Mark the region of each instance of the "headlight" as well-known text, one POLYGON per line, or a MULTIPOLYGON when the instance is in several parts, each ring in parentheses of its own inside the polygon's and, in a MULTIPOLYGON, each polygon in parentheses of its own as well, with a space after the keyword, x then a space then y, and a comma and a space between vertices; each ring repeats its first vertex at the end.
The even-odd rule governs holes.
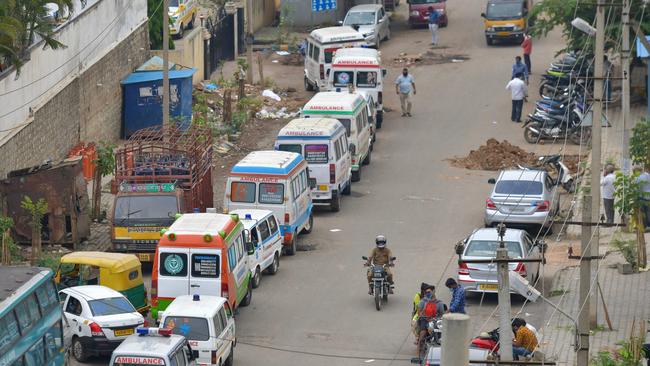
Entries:
POLYGON ((494 27, 488 27, 487 30, 489 32, 493 32, 494 31, 494 27))
POLYGON ((513 28, 514 31, 519 31, 523 30, 523 28, 517 25, 516 24, 513 28))
POLYGON ((364 37, 375 35, 373 34, 375 33, 374 30, 372 30, 368 31, 368 32, 364 34, 364 37))
POLYGON ((410 14, 410 15, 415 17, 420 16, 420 15, 419 11, 412 11, 410 14))
POLYGON ((445 10, 443 9, 436 9, 436 12, 440 14, 444 14, 445 10))

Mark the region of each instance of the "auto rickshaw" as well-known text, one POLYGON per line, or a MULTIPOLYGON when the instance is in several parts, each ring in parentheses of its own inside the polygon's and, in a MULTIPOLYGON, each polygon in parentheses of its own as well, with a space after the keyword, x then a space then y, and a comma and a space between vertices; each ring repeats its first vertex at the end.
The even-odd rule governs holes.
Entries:
POLYGON ((141 263, 135 255, 131 254, 113 253, 86 251, 80 251, 67 254, 61 257, 55 280, 59 290, 65 288, 84 285, 102 285, 118 291, 124 295, 140 313, 146 314, 150 307, 142 277, 141 263))

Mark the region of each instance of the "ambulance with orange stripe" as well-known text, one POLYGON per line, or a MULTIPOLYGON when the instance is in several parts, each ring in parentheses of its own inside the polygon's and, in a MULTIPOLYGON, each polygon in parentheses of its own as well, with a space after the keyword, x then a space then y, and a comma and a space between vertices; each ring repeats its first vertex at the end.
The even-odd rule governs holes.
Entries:
POLYGON ((280 231, 283 237, 284 253, 288 255, 294 255, 296 251, 298 235, 302 233, 307 234, 311 232, 313 225, 311 189, 316 186, 316 180, 309 177, 309 170, 307 164, 302 155, 293 152, 279 151, 254 151, 245 157, 233 167, 226 184, 224 203, 224 213, 236 210, 259 209, 272 211, 280 222, 280 231))
POLYGON ((252 295, 251 273, 248 267, 248 255, 254 252, 249 234, 237 215, 228 215, 213 213, 182 214, 162 235, 155 253, 152 271, 151 300, 151 313, 155 320, 176 297, 183 295, 201 295, 220 296, 226 298, 231 308, 250 305, 252 295))

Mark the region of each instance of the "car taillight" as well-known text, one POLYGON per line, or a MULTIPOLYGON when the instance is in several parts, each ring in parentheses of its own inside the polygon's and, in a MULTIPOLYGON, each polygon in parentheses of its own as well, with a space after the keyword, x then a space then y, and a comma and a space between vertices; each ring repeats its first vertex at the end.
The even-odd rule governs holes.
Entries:
POLYGON ((217 363, 217 351, 213 350, 212 352, 211 350, 211 363, 216 365, 217 363))
POLYGON ((379 104, 383 104, 383 92, 378 92, 378 102, 379 104))
POLYGON ((228 283, 226 282, 222 282, 221 287, 221 297, 228 298, 228 283))
POLYGON ((335 164, 330 164, 329 167, 330 179, 330 183, 333 184, 336 182, 336 168, 335 164))
POLYGON ((320 78, 321 80, 325 78, 325 72, 324 65, 322 64, 320 64, 320 69, 319 67, 320 73, 320 78))
POLYGON ((466 263, 461 263, 459 264, 458 273, 460 275, 469 275, 469 269, 466 263))
POLYGON ((289 225, 290 223, 290 215, 289 213, 285 213, 284 217, 284 221, 285 225, 289 225))
POLYGON ((91 331, 91 335, 97 337, 105 337, 105 335, 101 328, 97 323, 93 322, 89 324, 89 326, 91 331))
POLYGON ((522 262, 518 263, 514 271, 516 272, 523 277, 526 277, 527 275, 526 267, 525 267, 524 263, 520 263, 522 262))
POLYGON ((537 208, 537 211, 541 211, 541 212, 550 210, 549 209, 549 205, 550 205, 549 201, 545 201, 541 202, 537 202, 536 204, 537 208))
POLYGON ((497 209, 496 205, 495 204, 491 199, 487 199, 486 202, 486 208, 491 209, 497 209))

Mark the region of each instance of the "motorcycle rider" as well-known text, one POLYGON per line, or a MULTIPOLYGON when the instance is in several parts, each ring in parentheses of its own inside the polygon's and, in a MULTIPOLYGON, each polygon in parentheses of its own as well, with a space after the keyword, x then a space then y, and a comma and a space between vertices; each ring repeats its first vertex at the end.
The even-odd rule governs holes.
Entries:
MULTIPOLYGON (((387 279, 390 285, 389 292, 391 295, 393 292, 393 275, 390 267, 394 265, 391 259, 392 255, 390 249, 386 248, 387 240, 384 235, 378 235, 375 240, 376 246, 372 251, 365 264, 366 266, 377 265, 388 265, 385 269, 387 275, 387 279)), ((372 295, 373 293, 372 272, 372 268, 369 268, 367 272, 367 276, 369 288, 369 294, 372 295)))
POLYGON ((420 291, 415 294, 413 298, 412 319, 411 324, 413 333, 416 340, 415 344, 417 344, 417 340, 419 335, 419 331, 417 323, 419 316, 418 310, 418 306, 420 302, 425 296, 426 291, 430 286, 435 292, 435 286, 422 282, 420 287, 420 291))
POLYGON ((445 312, 445 307, 443 303, 435 297, 434 290, 434 286, 430 286, 425 291, 425 295, 418 305, 418 316, 417 327, 419 332, 418 343, 418 351, 422 345, 421 343, 425 340, 428 330, 428 323, 434 319, 442 316, 445 312))

